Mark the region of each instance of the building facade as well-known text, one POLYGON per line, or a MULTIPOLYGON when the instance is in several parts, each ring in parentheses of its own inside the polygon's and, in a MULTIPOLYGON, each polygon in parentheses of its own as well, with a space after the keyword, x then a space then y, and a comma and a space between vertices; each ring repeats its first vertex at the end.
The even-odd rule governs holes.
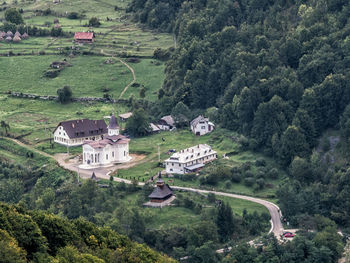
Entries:
POLYGON ((66 146, 79 146, 83 144, 87 140, 98 140, 108 133, 107 126, 104 120, 97 120, 81 119, 79 120, 73 120, 61 122, 59 123, 53 133, 54 137, 54 141, 59 144, 66 146))
POLYGON ((115 115, 113 114, 110 119, 108 127, 108 135, 104 136, 103 139, 95 140, 88 140, 84 142, 83 147, 83 163, 81 167, 87 169, 96 167, 107 166, 117 163, 122 163, 130 161, 131 157, 129 155, 129 141, 131 140, 124 136, 119 134, 119 130, 120 128, 117 122, 115 115))
POLYGON ((188 173, 195 172, 205 166, 205 164, 212 161, 217 159, 217 152, 213 150, 209 145, 205 144, 201 144, 185 149, 173 154, 169 159, 165 160, 166 173, 175 174, 183 174, 188 173))
POLYGON ((200 136, 207 134, 213 131, 215 127, 215 125, 211 122, 210 122, 208 118, 205 118, 201 115, 191 121, 190 126, 191 130, 195 135, 200 136))

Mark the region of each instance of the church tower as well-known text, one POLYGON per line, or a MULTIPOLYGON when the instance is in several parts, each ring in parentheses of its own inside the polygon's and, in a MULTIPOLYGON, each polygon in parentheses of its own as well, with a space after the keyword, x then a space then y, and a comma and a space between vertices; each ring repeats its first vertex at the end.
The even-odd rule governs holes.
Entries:
POLYGON ((114 114, 112 114, 108 127, 108 135, 111 136, 115 135, 119 135, 119 130, 120 128, 117 122, 117 120, 114 114))

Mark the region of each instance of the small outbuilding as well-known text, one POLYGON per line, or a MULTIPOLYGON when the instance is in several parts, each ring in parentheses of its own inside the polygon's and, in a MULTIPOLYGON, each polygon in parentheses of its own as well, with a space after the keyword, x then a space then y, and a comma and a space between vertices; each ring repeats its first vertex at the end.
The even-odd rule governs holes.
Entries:
POLYGON ((120 114, 118 116, 121 121, 126 121, 134 114, 131 112, 126 112, 128 113, 120 114))
POLYGON ((159 133, 161 131, 159 127, 155 124, 154 123, 150 123, 150 128, 152 133, 159 133))
POLYGON ((94 33, 92 32, 76 32, 74 36, 74 41, 78 43, 92 43, 94 40, 94 33))
POLYGON ((167 116, 162 117, 158 122, 157 126, 162 130, 173 130, 171 129, 175 128, 175 122, 172 116, 171 115, 167 115, 167 116))
POLYGON ((164 180, 160 177, 159 178, 156 183, 156 186, 152 193, 149 195, 150 201, 150 202, 157 203, 162 203, 167 200, 173 196, 173 194, 172 190, 168 184, 165 184, 164 180))

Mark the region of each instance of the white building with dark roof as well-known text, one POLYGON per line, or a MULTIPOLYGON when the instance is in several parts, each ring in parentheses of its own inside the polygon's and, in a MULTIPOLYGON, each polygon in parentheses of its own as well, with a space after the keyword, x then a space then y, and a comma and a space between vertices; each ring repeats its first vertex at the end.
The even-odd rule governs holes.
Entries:
POLYGON ((211 132, 215 129, 215 125, 211 122, 210 123, 209 118, 206 118, 201 115, 191 121, 190 126, 191 129, 194 134, 200 136, 207 134, 211 132))
POLYGON ((104 120, 97 120, 81 119, 79 120, 73 120, 61 122, 58 124, 53 133, 54 135, 54 141, 62 145, 69 146, 79 146, 83 144, 87 140, 98 140, 108 133, 107 126, 104 120))
POLYGON ((204 167, 206 163, 208 163, 217 159, 217 152, 213 150, 209 145, 205 144, 201 144, 182 150, 173 154, 169 159, 165 160, 166 173, 175 174, 183 174, 188 173, 195 172, 204 167))

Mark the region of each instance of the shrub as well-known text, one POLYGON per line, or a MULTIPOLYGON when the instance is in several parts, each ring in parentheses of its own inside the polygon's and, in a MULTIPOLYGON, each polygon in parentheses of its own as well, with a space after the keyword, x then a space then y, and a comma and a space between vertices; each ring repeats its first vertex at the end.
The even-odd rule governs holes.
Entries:
POLYGON ((80 17, 78 13, 76 12, 70 12, 69 14, 68 12, 67 18, 72 19, 78 19, 80 17))
POLYGON ((244 180, 244 184, 249 187, 253 186, 255 182, 255 178, 251 177, 246 178, 244 180))
POLYGON ((257 185, 260 190, 264 188, 265 184, 265 180, 262 178, 260 178, 256 180, 256 183, 257 185))
POLYGON ((266 162, 265 159, 261 158, 258 158, 255 163, 255 165, 259 167, 262 166, 266 166, 266 162))
POLYGON ((239 173, 232 173, 231 177, 231 181, 235 183, 239 183, 241 180, 241 174, 239 173))
POLYGON ((226 180, 224 184, 226 189, 230 189, 232 185, 231 181, 229 180, 227 180, 227 182, 226 180))
POLYGON ((89 24, 87 25, 94 27, 99 27, 101 25, 98 18, 96 17, 92 17, 91 19, 90 17, 89 24))
POLYGON ((253 172, 249 171, 246 171, 245 174, 244 174, 246 178, 253 177, 254 177, 254 176, 253 172))
POLYGON ((273 168, 268 172, 267 176, 270 178, 274 179, 278 178, 279 173, 277 168, 273 168))

